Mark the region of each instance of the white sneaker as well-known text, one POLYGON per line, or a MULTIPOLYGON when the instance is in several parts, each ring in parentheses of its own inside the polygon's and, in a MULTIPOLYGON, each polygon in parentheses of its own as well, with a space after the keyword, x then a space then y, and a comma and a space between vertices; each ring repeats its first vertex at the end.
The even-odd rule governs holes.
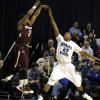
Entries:
POLYGON ((36 100, 43 100, 43 99, 42 95, 38 95, 38 99, 36 100))
POLYGON ((6 82, 11 80, 14 75, 9 75, 11 76, 8 76, 4 79, 1 80, 6 82))
POLYGON ((93 98, 87 94, 85 92, 84 95, 82 95, 83 98, 87 100, 93 100, 93 98))
POLYGON ((29 94, 33 94, 35 92, 33 90, 29 90, 28 92, 29 94))
POLYGON ((29 94, 33 94, 34 92, 30 87, 29 85, 25 85, 24 87, 23 85, 23 90, 27 91, 29 94))
POLYGON ((66 95, 65 99, 68 99, 69 97, 69 95, 66 95))
POLYGON ((16 89, 17 89, 24 94, 28 94, 28 91, 23 90, 23 88, 19 86, 17 86, 16 89))

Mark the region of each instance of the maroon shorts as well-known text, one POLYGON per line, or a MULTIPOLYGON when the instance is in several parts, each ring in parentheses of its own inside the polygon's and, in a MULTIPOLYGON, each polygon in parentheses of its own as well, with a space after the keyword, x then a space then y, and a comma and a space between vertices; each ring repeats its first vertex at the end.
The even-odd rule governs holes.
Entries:
POLYGON ((22 46, 18 47, 20 46, 15 46, 15 50, 14 48, 15 54, 15 63, 16 67, 19 67, 21 69, 27 69, 28 68, 29 56, 29 48, 27 47, 20 47, 22 46))

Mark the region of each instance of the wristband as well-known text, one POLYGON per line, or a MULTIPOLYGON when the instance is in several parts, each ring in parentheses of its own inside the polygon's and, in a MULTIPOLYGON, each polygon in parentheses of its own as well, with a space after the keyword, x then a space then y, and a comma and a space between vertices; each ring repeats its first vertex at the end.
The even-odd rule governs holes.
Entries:
POLYGON ((35 4, 32 8, 35 10, 36 8, 35 4))

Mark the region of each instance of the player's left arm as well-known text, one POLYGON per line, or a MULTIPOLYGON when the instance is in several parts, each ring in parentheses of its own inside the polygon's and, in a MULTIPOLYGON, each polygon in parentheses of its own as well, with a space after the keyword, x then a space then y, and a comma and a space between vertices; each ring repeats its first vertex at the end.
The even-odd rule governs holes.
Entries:
POLYGON ((75 42, 74 45, 75 46, 74 49, 75 47, 74 51, 82 56, 91 58, 91 60, 96 61, 100 61, 100 59, 91 55, 86 52, 81 49, 83 48, 80 48, 75 42))
POLYGON ((83 51, 81 51, 80 54, 90 58, 95 61, 100 61, 100 59, 89 54, 83 51))
POLYGON ((32 26, 36 20, 40 13, 43 8, 48 9, 49 9, 47 5, 42 5, 38 8, 37 8, 32 17, 30 21, 30 26, 32 26))

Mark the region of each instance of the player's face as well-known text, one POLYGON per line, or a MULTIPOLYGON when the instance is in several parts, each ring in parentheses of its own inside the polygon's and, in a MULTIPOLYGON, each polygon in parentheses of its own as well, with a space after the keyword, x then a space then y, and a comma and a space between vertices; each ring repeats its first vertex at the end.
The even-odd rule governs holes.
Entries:
POLYGON ((66 41, 70 41, 71 40, 71 36, 69 32, 67 32, 66 34, 65 32, 64 39, 66 41))

